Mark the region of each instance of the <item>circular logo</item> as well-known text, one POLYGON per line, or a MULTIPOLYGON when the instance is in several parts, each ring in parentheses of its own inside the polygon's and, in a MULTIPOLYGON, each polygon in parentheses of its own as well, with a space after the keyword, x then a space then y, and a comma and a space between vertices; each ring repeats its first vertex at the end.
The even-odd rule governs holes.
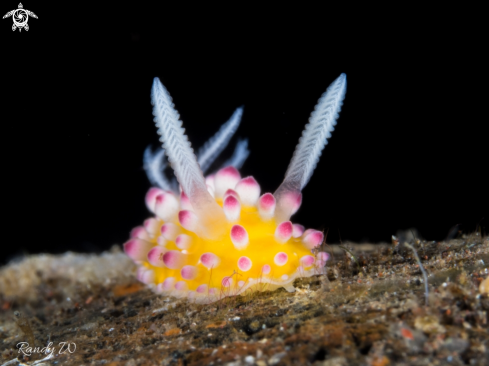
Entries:
POLYGON ((12 16, 14 24, 18 27, 20 28, 24 27, 27 23, 28 19, 28 15, 26 11, 23 9, 16 9, 12 16))

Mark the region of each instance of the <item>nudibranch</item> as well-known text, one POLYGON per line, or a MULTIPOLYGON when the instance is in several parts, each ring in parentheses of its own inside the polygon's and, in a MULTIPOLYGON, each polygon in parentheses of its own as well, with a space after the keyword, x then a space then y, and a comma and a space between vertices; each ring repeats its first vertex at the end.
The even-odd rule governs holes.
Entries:
POLYGON ((205 178, 203 173, 227 144, 239 125, 243 110, 239 107, 229 121, 195 155, 182 127, 182 123, 169 94, 158 78, 154 79, 151 96, 156 125, 164 148, 153 154, 150 149, 145 152, 144 165, 151 183, 157 186, 150 188, 146 196, 146 205, 155 216, 146 220, 143 225, 132 230, 130 240, 124 244, 125 253, 138 265, 137 278, 150 286, 157 292, 178 297, 184 297, 200 303, 207 303, 250 291, 271 290, 281 287, 294 292, 293 280, 324 273, 328 254, 319 250, 324 233, 291 222, 290 218, 300 207, 302 200, 302 190, 308 182, 336 123, 346 91, 346 74, 341 74, 329 87, 319 100, 299 141, 282 183, 274 193, 262 193, 256 180, 251 176, 242 178, 238 170, 248 155, 246 139, 239 141, 232 157, 223 168, 205 178), (163 157, 165 152, 179 184, 169 182, 163 172, 168 164, 163 157))

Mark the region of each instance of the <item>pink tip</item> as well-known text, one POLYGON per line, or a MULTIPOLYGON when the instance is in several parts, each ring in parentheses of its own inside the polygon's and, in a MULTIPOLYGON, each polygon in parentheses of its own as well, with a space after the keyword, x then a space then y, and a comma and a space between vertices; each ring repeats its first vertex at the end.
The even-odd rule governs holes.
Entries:
POLYGON ((223 276, 222 283, 221 281, 222 286, 226 288, 231 287, 233 281, 231 277, 226 277, 228 276, 224 277, 223 276))
POLYGON ((188 289, 187 283, 184 281, 179 281, 175 283, 175 289, 179 291, 184 291, 188 289))
POLYGON ((171 192, 166 192, 156 196, 155 211, 156 215, 165 221, 169 221, 173 219, 177 213, 179 209, 179 203, 177 199, 171 192))
POLYGON ((150 237, 152 237, 156 234, 157 234, 160 229, 160 225, 157 219, 153 218, 148 218, 150 219, 145 220, 143 225, 148 233, 149 233, 150 237))
POLYGON ((206 267, 209 269, 214 268, 215 268, 219 265, 220 261, 219 257, 213 253, 209 253, 211 252, 207 253, 204 253, 200 258, 201 263, 206 267))
POLYGON ((308 255, 304 255, 300 260, 301 263, 303 267, 309 267, 313 265, 315 261, 315 260, 314 256, 308 255))
POLYGON ((151 243, 141 239, 135 238, 130 240, 123 245, 125 253, 132 259, 135 261, 141 261, 146 260, 148 252, 150 251, 153 245, 151 243))
POLYGON ((302 194, 298 191, 289 191, 284 193, 280 198, 280 201, 278 202, 280 211, 281 212, 285 213, 287 217, 292 216, 300 207, 302 200, 302 194))
POLYGON ((131 230, 130 235, 131 238, 137 238, 142 239, 148 241, 150 240, 150 237, 146 230, 143 226, 138 226, 131 230))
POLYGON ((297 238, 303 235, 305 228, 303 225, 297 224, 293 224, 293 228, 292 237, 297 238))
POLYGON ((178 215, 180 224, 186 229, 190 231, 194 231, 196 228, 198 224, 198 218, 196 214, 191 211, 185 210, 181 210, 178 215))
POLYGON ((180 252, 181 251, 175 250, 171 250, 164 253, 163 257, 163 261, 166 266, 171 269, 180 269, 183 267, 185 260, 185 255, 180 252))
POLYGON ((137 270, 137 279, 142 282, 146 284, 149 284, 154 283, 154 278, 155 278, 153 270, 150 270, 145 267, 139 267, 137 270))
POLYGON ((329 254, 325 252, 319 252, 317 253, 317 257, 316 266, 319 267, 324 267, 324 266, 329 258, 329 254))
POLYGON ((306 230, 302 239, 302 241, 307 248, 312 249, 320 245, 321 245, 322 241, 323 241, 324 235, 322 232, 315 230, 306 230))
POLYGON ((325 252, 318 252, 317 254, 318 260, 325 261, 327 261, 329 258, 329 254, 325 252))
POLYGON ((266 264, 264 265, 263 265, 262 269, 262 273, 265 275, 269 274, 271 271, 271 266, 267 264, 266 264))
POLYGON ((208 287, 208 285, 207 284, 203 284, 199 286, 198 286, 196 290, 197 293, 202 293, 200 294, 207 293, 208 287))
POLYGON ((235 167, 229 166, 218 171, 215 176, 214 180, 215 194, 216 198, 222 198, 227 189, 234 189, 236 185, 239 181, 241 177, 239 173, 235 167))
POLYGON ((165 279, 164 282, 159 285, 163 291, 168 291, 173 289, 175 285, 176 281, 177 280, 173 277, 169 277, 165 279))
POLYGON ((246 206, 254 206, 257 202, 259 198, 260 194, 260 186, 252 176, 250 176, 240 180, 237 184, 235 189, 241 199, 242 204, 246 206))
POLYGON ((239 200, 239 198, 240 198, 238 194, 235 190, 231 189, 229 189, 224 193, 223 198, 224 199, 225 199, 229 196, 233 196, 237 199, 239 200))
POLYGON ((180 197, 180 206, 182 210, 193 210, 190 200, 186 194, 182 190, 180 197))
POLYGON ((157 284, 157 285, 155 289, 155 292, 159 294, 164 292, 164 291, 162 287, 162 283, 161 283, 157 284))
POLYGON ((140 281, 146 284, 153 284, 155 280, 155 275, 153 270, 147 270, 143 272, 140 281))
POLYGON ((258 209, 261 217, 265 219, 269 219, 269 218, 273 217, 276 205, 275 197, 270 193, 266 193, 260 197, 258 201, 258 209))
POLYGON ((175 240, 175 242, 176 246, 180 249, 185 250, 190 248, 192 243, 192 238, 188 235, 184 234, 180 234, 175 240))
POLYGON ((196 277, 198 272, 197 267, 190 265, 185 265, 181 270, 181 277, 187 280, 192 280, 196 277))
POLYGON ((237 263, 240 270, 244 272, 248 271, 252 266, 252 261, 247 257, 243 256, 239 258, 237 263))
POLYGON ((245 285, 245 281, 241 280, 239 281, 238 282, 238 287, 240 288, 244 286, 245 285))
POLYGON ((236 198, 232 195, 230 195, 225 198, 223 205, 223 210, 228 221, 233 222, 238 220, 240 216, 241 205, 237 198, 236 198))
POLYGON ((146 267, 142 266, 141 266, 137 268, 136 274, 136 278, 140 281, 142 281, 143 276, 145 271, 147 270, 146 267))
POLYGON ((283 252, 280 252, 276 254, 274 258, 274 263, 279 266, 282 266, 286 264, 288 260, 288 258, 287 254, 283 252))
POLYGON ((249 239, 248 234, 244 227, 240 225, 234 225, 231 230, 231 239, 236 249, 241 250, 246 248, 249 243, 249 239))
POLYGON ((163 256, 168 250, 165 248, 161 246, 154 246, 149 252, 147 256, 147 258, 148 262, 154 266, 159 267, 164 267, 163 256))
POLYGON ((163 237, 167 240, 172 241, 174 241, 181 231, 178 226, 172 223, 165 223, 161 228, 161 233, 163 237))
POLYGON ((146 194, 145 200, 147 208, 152 212, 153 212, 154 214, 155 210, 156 197, 161 194, 165 192, 159 188, 155 187, 151 187, 146 194))
POLYGON ((293 226, 291 222, 289 220, 278 225, 275 231, 275 239, 281 243, 284 243, 289 240, 292 236, 293 230, 293 226))

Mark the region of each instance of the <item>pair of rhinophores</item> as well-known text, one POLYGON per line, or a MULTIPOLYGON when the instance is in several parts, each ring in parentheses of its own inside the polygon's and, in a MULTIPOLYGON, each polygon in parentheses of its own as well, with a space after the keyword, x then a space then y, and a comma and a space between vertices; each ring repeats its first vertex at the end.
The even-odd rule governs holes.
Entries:
POLYGON ((329 87, 319 100, 306 125, 285 175, 285 179, 275 192, 261 194, 260 186, 252 176, 242 178, 238 171, 248 156, 247 140, 239 141, 231 158, 217 172, 206 177, 202 175, 226 146, 239 125, 243 110, 239 107, 232 116, 206 144, 194 154, 169 94, 158 78, 154 79, 151 96, 156 125, 164 147, 154 153, 148 148, 144 155, 144 167, 150 181, 155 187, 150 188, 146 196, 146 205, 155 216, 146 220, 143 225, 132 229, 130 240, 124 244, 125 253, 138 265, 137 278, 150 286, 157 292, 178 297, 186 297, 199 303, 209 303, 225 297, 253 291, 271 290, 281 287, 294 292, 293 282, 296 278, 325 273, 325 264, 329 255, 318 250, 323 240, 323 233, 291 222, 290 217, 299 209, 302 199, 301 192, 311 177, 323 149, 336 123, 346 91, 346 74, 341 74, 329 87), (178 182, 168 180, 163 173, 169 161, 178 182), (163 158, 166 152, 168 162, 163 158))

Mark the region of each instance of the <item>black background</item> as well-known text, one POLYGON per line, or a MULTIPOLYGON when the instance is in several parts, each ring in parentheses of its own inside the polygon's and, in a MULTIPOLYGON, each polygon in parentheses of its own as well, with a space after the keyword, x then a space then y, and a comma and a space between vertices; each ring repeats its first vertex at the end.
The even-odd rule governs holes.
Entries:
MULTIPOLYGON (((1 132, 2 229, 0 263, 22 253, 78 251, 97 252, 126 241, 130 230, 149 216, 143 201, 149 185, 142 168, 142 154, 147 144, 157 145, 158 139, 151 115, 150 90, 153 78, 158 76, 171 94, 195 149, 201 146, 241 104, 246 108, 236 137, 249 137, 251 154, 241 171, 243 176, 254 175, 264 191, 273 191, 280 183, 303 128, 319 97, 340 73, 347 73, 348 88, 340 119, 311 180, 303 192, 303 205, 293 220, 313 228, 328 230, 328 243, 341 240, 385 242, 400 229, 417 228, 424 239, 443 240, 455 224, 464 232, 473 232, 479 223, 486 232, 488 227, 487 166, 487 41, 479 9, 439 8, 387 8, 355 7, 335 8, 325 3, 322 7, 300 8, 279 3, 276 7, 214 6, 208 4, 138 3, 132 6, 59 5, 30 1, 22 4, 40 18, 29 20, 30 31, 11 31, 12 18, 0 21, 1 61, 1 132)), ((17 7, 17 2, 2 2, 1 15, 17 7)), ((232 146, 223 153, 225 159, 232 150, 232 146)))

